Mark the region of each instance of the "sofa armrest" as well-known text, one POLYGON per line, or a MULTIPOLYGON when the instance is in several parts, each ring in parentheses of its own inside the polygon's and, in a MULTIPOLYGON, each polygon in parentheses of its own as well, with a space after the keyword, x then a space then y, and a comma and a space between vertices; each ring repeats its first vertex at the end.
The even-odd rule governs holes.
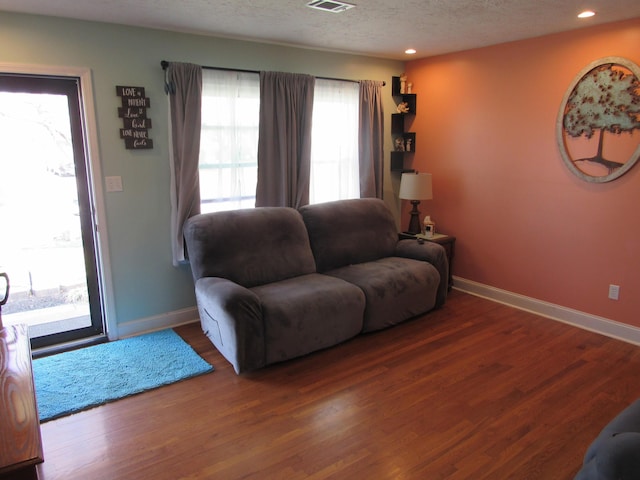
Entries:
POLYGON ((640 431, 640 399, 637 399, 613 418, 601 431, 588 448, 585 454, 583 467, 576 476, 574 480, 627 480, 640 478, 640 431))
POLYGON ((203 330, 217 348, 233 366, 237 373, 252 370, 263 367, 266 363, 265 346, 265 335, 261 303, 257 295, 250 290, 229 280, 217 277, 202 277, 195 284, 196 297, 203 330))
POLYGON ((622 432, 602 440, 599 444, 598 452, 589 461, 585 463, 580 472, 576 475, 575 480, 635 480, 640 478, 640 444, 640 433, 634 432, 622 432))
POLYGON ((440 276, 440 282, 438 289, 436 300, 436 308, 441 307, 445 302, 448 292, 449 267, 446 252, 443 246, 433 242, 418 243, 415 239, 406 239, 404 240, 399 240, 395 249, 395 255, 401 257, 425 261, 431 263, 437 270, 440 276))

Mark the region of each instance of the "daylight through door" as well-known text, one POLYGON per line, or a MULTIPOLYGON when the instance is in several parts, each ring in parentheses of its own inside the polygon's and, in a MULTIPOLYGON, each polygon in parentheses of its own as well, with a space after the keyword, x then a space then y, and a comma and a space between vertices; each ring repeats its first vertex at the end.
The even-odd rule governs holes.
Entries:
POLYGON ((104 335, 104 325, 92 198, 80 93, 80 79, 73 77, 46 77, 31 75, 0 74, 0 269, 9 275, 11 288, 8 302, 2 308, 2 320, 5 325, 27 323, 34 348, 50 346, 79 339, 104 335))

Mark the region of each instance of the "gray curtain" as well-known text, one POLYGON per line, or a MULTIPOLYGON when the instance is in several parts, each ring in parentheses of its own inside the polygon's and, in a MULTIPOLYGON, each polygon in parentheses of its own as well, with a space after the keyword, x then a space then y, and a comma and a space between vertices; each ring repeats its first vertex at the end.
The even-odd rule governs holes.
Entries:
POLYGON ((360 82, 360 111, 359 144, 360 192, 360 198, 374 197, 383 198, 383 166, 384 154, 383 149, 384 127, 384 115, 382 99, 382 90, 383 82, 366 80, 360 82))
POLYGON ((315 78, 309 75, 274 72, 260 72, 260 109, 258 155, 258 175, 256 195, 256 206, 284 206, 298 208, 309 203, 309 190, 313 96, 315 84, 315 78))
POLYGON ((166 89, 169 96, 169 108, 171 188, 171 228, 173 265, 186 261, 183 234, 183 225, 188 218, 200 212, 200 196, 198 170, 201 124, 202 69, 199 65, 170 62, 166 70, 166 89))

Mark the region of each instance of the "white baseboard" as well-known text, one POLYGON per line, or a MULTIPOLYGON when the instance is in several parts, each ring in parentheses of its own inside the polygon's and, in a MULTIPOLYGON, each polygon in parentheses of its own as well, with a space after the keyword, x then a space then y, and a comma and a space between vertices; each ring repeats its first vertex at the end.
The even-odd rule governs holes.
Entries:
MULTIPOLYGON (((590 331, 640 346, 640 328, 612 320, 518 294, 454 276, 454 289, 539 315, 554 320, 569 324, 590 331)), ((123 323, 117 324, 117 332, 109 332, 109 340, 132 336, 199 321, 198 311, 196 307, 193 307, 123 323)))
POLYGON ((129 337, 163 329, 170 328, 189 323, 199 321, 198 309, 195 307, 188 308, 150 317, 148 317, 124 323, 117 323, 117 332, 109 332, 109 340, 114 340, 121 338, 129 337))
POLYGON ((454 276, 454 288, 461 291, 478 296, 545 317, 613 338, 640 346, 640 328, 608 319, 532 298, 454 276))

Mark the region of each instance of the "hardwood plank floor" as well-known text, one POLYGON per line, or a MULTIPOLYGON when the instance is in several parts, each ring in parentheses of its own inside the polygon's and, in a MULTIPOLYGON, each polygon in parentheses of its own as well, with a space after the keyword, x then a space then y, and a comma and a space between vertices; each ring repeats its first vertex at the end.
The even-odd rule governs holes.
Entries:
POLYGON ((573 479, 589 443, 611 418, 640 395, 640 348, 454 290, 442 309, 393 328, 359 337, 334 348, 238 377, 194 324, 175 329, 215 368, 214 372, 41 425, 46 462, 38 466, 41 479, 87 480, 152 479, 493 479, 573 479))

